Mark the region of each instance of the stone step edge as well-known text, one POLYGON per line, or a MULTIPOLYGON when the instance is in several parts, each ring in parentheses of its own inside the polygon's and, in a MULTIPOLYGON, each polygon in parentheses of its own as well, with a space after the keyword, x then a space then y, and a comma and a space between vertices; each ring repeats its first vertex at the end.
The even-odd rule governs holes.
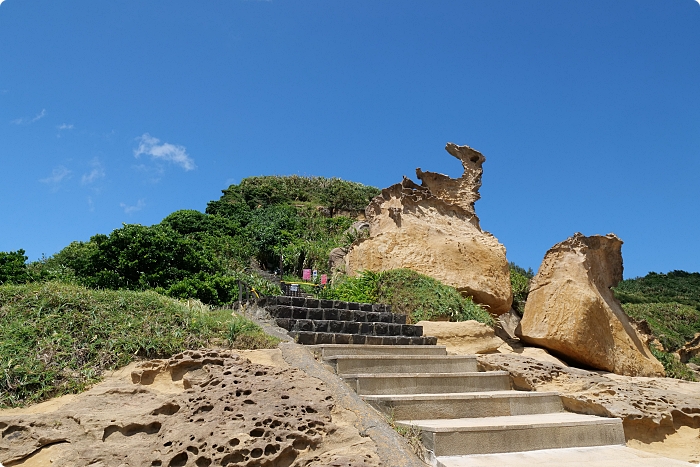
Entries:
POLYGON ((542 392, 530 391, 508 390, 502 390, 500 391, 463 392, 455 393, 430 393, 408 394, 382 395, 364 395, 360 396, 365 400, 376 401, 420 401, 451 400, 471 400, 482 399, 486 400, 491 399, 526 398, 543 398, 561 395, 557 392, 542 392))
MULTIPOLYGON (((341 310, 366 311, 391 312, 392 305, 375 303, 350 302, 339 300, 322 299, 303 297, 277 296, 265 296, 257 298, 251 297, 242 303, 246 305, 253 305, 263 307, 277 305, 296 306, 314 308, 332 308, 341 310)), ((240 308, 242 302, 238 301, 232 304, 231 308, 236 309, 240 308)))
POLYGON ((413 361, 427 360, 442 361, 463 361, 474 362, 477 360, 476 356, 468 355, 333 355, 335 356, 324 357, 323 361, 354 360, 387 360, 400 361, 404 360, 413 361))
POLYGON ((499 371, 473 372, 458 372, 436 373, 383 373, 381 374, 371 373, 343 374, 339 376, 344 379, 356 379, 360 378, 365 379, 379 379, 400 378, 404 379, 417 378, 443 378, 447 377, 452 378, 480 378, 489 377, 487 378, 509 376, 509 372, 497 370, 499 371))
POLYGON ((437 338, 428 336, 419 337, 397 336, 378 336, 359 334, 327 333, 317 332, 289 331, 288 335, 295 339, 296 343, 303 345, 342 344, 367 345, 392 345, 429 346, 434 346, 437 342, 437 338))
POLYGON ((622 419, 579 414, 568 412, 557 412, 545 414, 468 418, 429 420, 397 420, 395 425, 407 428, 415 427, 423 431, 437 434, 467 432, 487 432, 511 430, 524 430, 551 427, 564 427, 610 425, 622 425, 622 419), (549 416, 555 416, 550 418, 563 418, 562 420, 538 421, 536 419, 545 419, 549 416), (479 425, 470 425, 464 422, 468 420, 473 422, 477 421, 479 425), (440 422, 440 426, 429 426, 435 422, 440 422))
POLYGON ((303 320, 303 319, 337 321, 348 321, 360 323, 375 323, 398 324, 406 325, 407 316, 403 314, 399 314, 388 312, 380 312, 338 309, 330 308, 319 308, 299 307, 283 305, 267 306, 265 309, 273 318, 303 320))
POLYGON ((423 326, 393 323, 377 322, 363 322, 332 320, 274 318, 277 326, 290 331, 303 332, 322 332, 338 334, 353 334, 390 336, 422 337, 423 332, 423 326), (355 327, 357 332, 335 332, 327 330, 316 330, 317 327, 329 329, 332 323, 340 323, 337 328, 349 331, 349 327, 355 327), (297 329, 300 327, 309 325, 315 329, 311 330, 297 329), (389 334, 397 331, 400 334, 389 334))

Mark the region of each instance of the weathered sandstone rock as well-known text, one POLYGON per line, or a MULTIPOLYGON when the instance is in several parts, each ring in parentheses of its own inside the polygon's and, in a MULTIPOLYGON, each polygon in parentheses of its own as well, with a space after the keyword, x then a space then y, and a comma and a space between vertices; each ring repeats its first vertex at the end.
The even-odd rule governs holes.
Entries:
MULTIPOLYGON (((11 466, 29 459, 28 465, 81 466, 256 466, 378 466, 380 462, 371 439, 362 437, 354 427, 342 420, 353 414, 336 406, 333 395, 322 382, 284 364, 273 366, 255 364, 231 351, 223 350, 186 351, 170 359, 142 362, 130 373, 130 377, 107 381, 49 411, 0 411, 0 462, 11 466)), ((269 354, 262 360, 273 364, 282 358, 269 354)))
POLYGON ((369 238, 360 240, 353 245, 346 256, 346 272, 351 275, 360 270, 380 271, 399 268, 408 268, 435 278, 456 288, 465 295, 472 296, 475 302, 488 306, 491 313, 500 314, 509 311, 512 301, 509 270, 505 249, 492 234, 481 230, 473 205, 479 198, 484 156, 467 146, 457 146, 449 142, 445 149, 463 163, 464 175, 456 180, 441 174, 417 170, 417 175, 423 185, 419 185, 406 178, 400 183, 383 190, 381 195, 373 199, 365 211, 370 228, 369 238))
POLYGON ((494 329, 482 323, 472 320, 458 322, 443 322, 421 321, 415 324, 423 327, 423 334, 439 338, 437 344, 446 346, 448 353, 462 355, 468 355, 497 352, 499 347, 505 342, 494 334, 494 329))
POLYGON ((531 283, 530 291, 518 334, 524 342, 545 348, 567 360, 594 368, 631 376, 664 376, 664 368, 650 352, 644 340, 631 324, 611 290, 622 278, 621 240, 613 234, 587 237, 577 234, 551 248, 547 253, 537 274, 531 283))
POLYGON ((696 356, 700 354, 700 333, 696 333, 693 339, 685 344, 678 352, 681 362, 687 363, 691 359, 696 356))
POLYGON ((689 382, 668 378, 632 377, 606 373, 598 373, 536 360, 519 355, 489 354, 477 356, 478 361, 483 371, 502 370, 509 372, 515 388, 520 390, 553 391, 560 392, 565 408, 571 412, 622 418, 627 441, 634 439, 647 443, 663 440, 683 427, 700 428, 700 383, 689 382))

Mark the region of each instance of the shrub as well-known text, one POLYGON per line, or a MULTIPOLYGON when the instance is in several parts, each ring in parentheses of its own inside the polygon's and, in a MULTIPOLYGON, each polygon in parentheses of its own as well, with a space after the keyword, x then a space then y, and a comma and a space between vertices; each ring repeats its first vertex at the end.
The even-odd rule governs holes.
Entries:
POLYGON ((680 348, 700 330, 700 311, 693 307, 677 303, 624 303, 622 306, 625 313, 635 320, 646 320, 654 335, 662 344, 667 351, 674 351, 680 348))

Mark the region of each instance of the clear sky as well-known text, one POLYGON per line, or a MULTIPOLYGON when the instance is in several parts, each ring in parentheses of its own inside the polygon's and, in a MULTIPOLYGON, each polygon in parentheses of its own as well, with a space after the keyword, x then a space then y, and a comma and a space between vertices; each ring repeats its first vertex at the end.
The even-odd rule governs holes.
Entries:
POLYGON ((415 180, 415 167, 459 177, 462 165, 443 150, 446 141, 469 145, 486 155, 481 200, 475 205, 482 225, 506 246, 510 260, 536 270, 548 248, 578 231, 588 235, 613 232, 622 238, 626 278, 678 269, 700 271, 700 4, 695 0, 536 1, 230 0, 189 1, 173 0, 4 0, 0 12, 0 252, 24 248, 31 260, 55 253, 74 240, 87 240, 96 233, 108 233, 126 223, 154 224, 176 209, 203 209, 229 185, 251 175, 292 174, 339 177, 385 188, 406 175, 415 180))

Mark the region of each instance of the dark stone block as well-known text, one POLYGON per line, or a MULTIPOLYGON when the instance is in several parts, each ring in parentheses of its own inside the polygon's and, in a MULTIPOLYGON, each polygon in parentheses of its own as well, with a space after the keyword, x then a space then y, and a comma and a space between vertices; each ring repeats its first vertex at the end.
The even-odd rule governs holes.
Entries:
POLYGON ((310 332, 297 332, 296 335, 296 342, 303 345, 316 345, 316 333, 310 332))
POLYGON ((423 338, 421 337, 411 337, 410 340, 410 344, 408 345, 423 345, 423 338))
POLYGON ((259 307, 263 308, 267 306, 268 304, 268 298, 263 296, 256 299, 256 305, 259 307))
POLYGON ((360 310, 363 311, 371 312, 372 310, 373 304, 367 303, 364 303, 360 304, 360 310))
POLYGON ((290 319, 282 318, 277 318, 275 321, 277 325, 278 326, 282 328, 287 330, 291 330, 293 328, 290 324, 290 319))
POLYGON ((421 326, 414 326, 414 336, 419 337, 423 335, 423 327, 421 326))
POLYGON ((335 337, 335 344, 350 344, 352 339, 352 335, 348 334, 336 334, 335 337))
POLYGON ((306 307, 309 308, 318 308, 319 306, 319 300, 317 299, 311 298, 307 298, 306 301, 306 307))
POLYGON ((307 315, 308 319, 315 320, 323 320, 324 318, 324 310, 320 308, 309 308, 308 311, 307 315))
POLYGON ((385 305, 385 312, 392 312, 392 306, 390 305, 385 305))
POLYGON ((359 334, 360 332, 361 327, 361 323, 353 322, 351 321, 347 321, 349 322, 345 322, 345 333, 352 334, 359 334))
POLYGON ((292 312, 293 308, 290 306, 279 305, 268 308, 270 315, 279 318, 292 318, 292 312))
POLYGON ((371 336, 371 335, 366 337, 366 344, 369 345, 381 345, 384 343, 383 340, 384 338, 380 336, 371 336))
POLYGON ((336 309, 345 310, 349 309, 348 308, 348 303, 344 301, 335 300, 333 303, 332 307, 336 309))
POLYGON ((354 321, 361 322, 366 322, 367 320, 367 313, 362 311, 353 311, 354 321))
POLYGON ((330 333, 318 333, 316 339, 316 343, 319 344, 333 344, 334 342, 334 334, 330 333))
POLYGON ((305 319, 301 319, 297 321, 296 320, 295 330, 301 332, 313 332, 314 328, 313 321, 305 319))
POLYGON ((353 321, 354 319, 353 312, 349 310, 339 309, 338 312, 338 320, 343 321, 353 321))
POLYGON ((400 336, 396 338, 396 345, 410 345, 410 337, 400 336))
POLYGON ((423 337, 425 344, 423 345, 437 345, 438 337, 428 336, 423 337))
POLYGON ((368 312, 367 315, 367 321, 370 322, 379 322, 380 320, 380 313, 372 312, 368 312))
POLYGON ((291 308, 291 317, 294 319, 298 319, 303 320, 307 319, 308 310, 305 308, 292 307, 294 308, 291 308))
POLYGON ((271 306, 278 305, 278 297, 276 296, 268 296, 270 297, 265 297, 266 299, 266 306, 271 306))
POLYGON ((401 325, 397 324, 386 324, 387 328, 387 335, 393 336, 397 336, 401 335, 401 325))
POLYGON ((394 323, 399 324, 406 324, 407 318, 408 317, 404 314, 400 314, 396 313, 397 314, 392 313, 393 321, 394 323))
POLYGON ((392 323, 393 321, 393 314, 391 313, 390 313, 383 312, 379 313, 379 321, 385 323, 392 323))
POLYGON ((369 335, 374 333, 374 323, 361 323, 360 329, 360 333, 365 335, 369 335))
POLYGON ((374 331, 375 335, 379 336, 383 336, 388 334, 388 324, 384 323, 375 323, 374 326, 374 331))
POLYGON ((345 323, 342 321, 328 321, 328 332, 337 333, 343 333, 344 331, 345 323))
POLYGON ((348 309, 351 310, 360 310, 360 304, 355 302, 348 302, 348 309))
POLYGON ((326 320, 316 320, 318 321, 313 321, 314 327, 314 331, 317 332, 322 333, 329 332, 328 325, 329 327, 329 322, 326 320))
POLYGON ((353 345, 354 344, 359 344, 361 345, 366 343, 366 338, 367 336, 359 334, 353 334, 351 340, 353 345))
POLYGON ((401 325, 401 334, 408 337, 412 337, 415 336, 416 329, 416 326, 412 325, 401 325))
POLYGON ((339 310, 338 310, 331 308, 324 308, 324 319, 329 320, 338 320, 339 318, 339 310))
POLYGON ((382 304, 374 303, 376 304, 372 304, 372 308, 371 311, 376 312, 383 312, 384 310, 383 306, 382 304))
POLYGON ((319 307, 324 308, 333 308, 333 300, 331 300, 323 299, 319 301, 319 307))
POLYGON ((306 307, 306 298, 302 297, 292 297, 291 300, 293 306, 298 307, 306 307))
POLYGON ((292 303, 291 300, 292 297, 284 296, 278 296, 277 299, 277 304, 280 305, 284 305, 291 306, 292 303))

